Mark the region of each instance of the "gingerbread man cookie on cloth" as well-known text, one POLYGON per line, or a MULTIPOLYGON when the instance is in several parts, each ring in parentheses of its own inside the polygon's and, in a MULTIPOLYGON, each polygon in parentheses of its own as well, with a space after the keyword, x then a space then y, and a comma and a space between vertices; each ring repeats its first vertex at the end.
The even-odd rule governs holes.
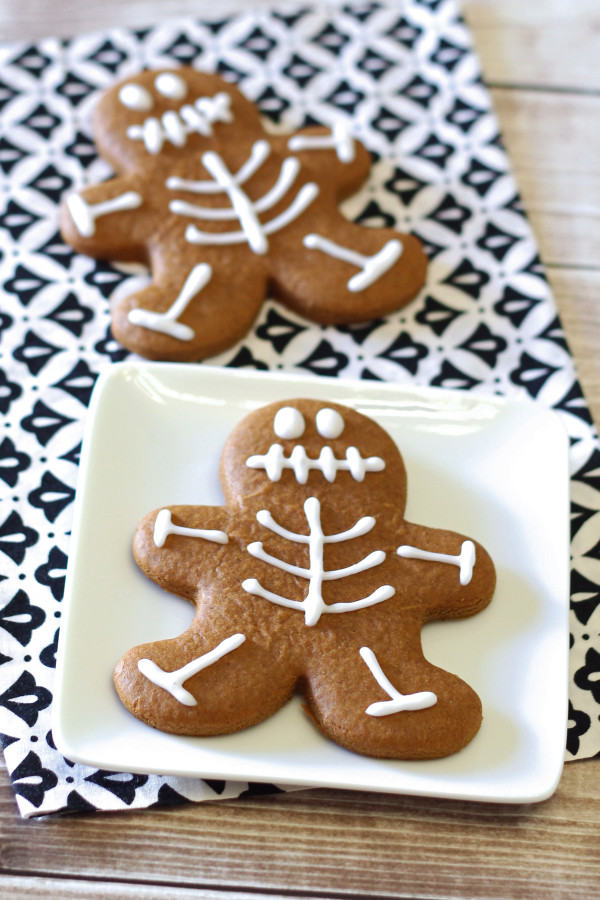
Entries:
POLYGON ((220 474, 225 506, 170 506, 151 513, 139 524, 134 541, 134 556, 143 573, 163 588, 196 604, 196 614, 190 627, 179 637, 139 646, 127 652, 115 667, 114 684, 123 704, 142 721, 164 731, 187 735, 210 735, 234 732, 259 722, 276 712, 297 690, 303 695, 307 713, 325 735, 350 750, 371 756, 402 759, 439 758, 460 750, 475 736, 483 717, 479 696, 462 680, 425 659, 421 646, 421 629, 427 621, 471 616, 487 607, 495 587, 494 565, 483 547, 463 535, 405 521, 406 475, 402 458, 392 438, 375 421, 347 407, 304 399, 272 404, 250 414, 233 430, 223 449, 220 474))
POLYGON ((183 67, 176 70, 146 71, 117 84, 102 97, 95 111, 93 130, 97 148, 118 176, 68 196, 63 204, 61 230, 64 238, 76 251, 97 257, 149 264, 152 278, 149 287, 119 302, 112 312, 112 335, 129 349, 152 360, 191 361, 216 355, 248 333, 266 296, 273 296, 303 316, 323 324, 347 324, 369 320, 402 307, 416 295, 425 280, 426 258, 418 238, 389 229, 361 227, 347 220, 338 209, 339 202, 357 191, 368 175, 371 159, 366 149, 353 139, 346 126, 306 129, 287 136, 270 136, 263 129, 258 111, 234 86, 213 75, 183 67))

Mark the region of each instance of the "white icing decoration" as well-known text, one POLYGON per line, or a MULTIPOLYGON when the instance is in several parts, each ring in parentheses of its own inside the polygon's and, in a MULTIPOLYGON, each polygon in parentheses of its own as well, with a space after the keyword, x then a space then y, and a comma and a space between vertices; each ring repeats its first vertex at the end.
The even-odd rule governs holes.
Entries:
POLYGON ((135 308, 129 311, 128 319, 131 324, 164 334, 182 341, 189 341, 194 338, 195 332, 191 327, 178 321, 179 316, 184 312, 188 305, 206 285, 212 277, 212 268, 206 263, 200 263, 193 268, 187 278, 178 296, 167 311, 159 313, 141 308, 135 308))
POLYGON ((355 145, 349 129, 344 122, 340 120, 333 124, 330 135, 305 135, 301 134, 292 136, 288 142, 288 148, 293 152, 300 152, 304 150, 323 149, 335 149, 339 160, 345 164, 351 163, 355 157, 355 145))
POLYGON ((241 231, 213 232, 201 231, 193 225, 188 226, 185 233, 186 240, 191 244, 206 245, 247 243, 254 253, 262 255, 268 251, 267 235, 276 232, 296 219, 313 201, 319 192, 315 183, 305 183, 286 209, 267 223, 261 223, 258 216, 280 202, 292 187, 300 171, 300 163, 294 158, 288 158, 283 161, 276 183, 259 200, 251 201, 242 186, 253 176, 269 155, 270 147, 265 140, 255 142, 247 160, 234 175, 230 172, 220 155, 210 150, 202 155, 202 163, 214 181, 194 181, 172 176, 167 179, 166 185, 169 190, 183 190, 198 194, 226 193, 231 206, 215 208, 200 206, 178 199, 169 202, 169 210, 175 214, 210 221, 239 221, 241 231))
MULTIPOLYGON (((293 183, 299 170, 299 162, 291 157, 284 161, 276 184, 261 198, 252 205, 254 213, 259 214, 271 208, 282 199, 293 183)), ((179 215, 208 220, 233 220, 239 217, 235 207, 229 208, 210 208, 202 207, 180 200, 174 200, 169 203, 170 211, 179 215)), ((198 187, 203 182, 193 182, 198 193, 198 187)), ((168 188, 171 182, 177 180, 173 177, 167 184, 168 188)))
MULTIPOLYGON (((242 185, 252 177, 269 156, 271 151, 270 145, 264 140, 259 140, 254 143, 248 158, 235 175, 232 175, 233 182, 238 186, 242 185)), ((171 175, 166 182, 166 187, 171 190, 179 190, 202 194, 222 193, 222 186, 217 181, 202 181, 188 180, 171 175)))
POLYGON ((474 542, 467 540, 461 544, 461 550, 459 555, 452 555, 428 551, 407 545, 403 545, 397 548, 398 555, 404 558, 446 563, 455 565, 460 569, 459 578, 460 584, 464 586, 470 583, 476 558, 476 552, 474 542))
POLYGON ((237 648, 246 640, 245 634, 237 633, 223 640, 217 647, 173 672, 166 672, 150 659, 143 658, 138 661, 138 669, 148 680, 167 691, 181 704, 187 706, 196 706, 197 702, 193 695, 182 686, 184 682, 237 648))
POLYGON ((254 542, 248 545, 247 550, 255 558, 291 574, 309 580, 308 593, 303 601, 295 601, 274 593, 262 587, 257 579, 251 578, 244 581, 242 586, 247 592, 284 607, 304 611, 306 626, 316 625, 322 613, 343 613, 371 606, 388 599, 395 593, 391 585, 382 585, 370 595, 357 601, 340 602, 327 605, 322 598, 322 586, 324 581, 337 580, 368 570, 382 563, 386 555, 384 551, 374 551, 357 563, 337 570, 325 570, 323 556, 325 544, 344 542, 366 534, 374 527, 375 519, 369 516, 362 517, 351 529, 331 535, 323 535, 319 499, 310 496, 303 505, 309 528, 309 535, 304 535, 289 531, 276 522, 268 510, 262 510, 257 513, 258 522, 279 536, 296 543, 307 544, 309 549, 309 568, 290 564, 266 553, 261 542, 254 542))
POLYGON ((153 535, 154 542, 157 547, 162 548, 164 545, 168 536, 173 534, 183 536, 201 539, 220 544, 226 544, 229 540, 228 536, 225 532, 218 530, 190 528, 173 524, 170 510, 165 508, 159 511, 156 518, 153 535))
POLYGON ((159 119, 150 116, 143 123, 130 125, 126 133, 128 138, 135 141, 142 141, 148 153, 155 155, 160 153, 166 141, 179 147, 186 145, 189 134, 196 133, 209 137, 213 134, 212 125, 216 122, 232 122, 230 107, 231 99, 228 93, 221 92, 211 98, 203 97, 196 100, 193 105, 182 106, 179 111, 169 110, 159 119))
POLYGON ((146 149, 150 154, 155 155, 159 153, 163 146, 165 135, 160 121, 154 117, 150 117, 143 122, 142 125, 132 125, 127 131, 127 136, 135 140, 143 140, 146 149))
POLYGON ((174 146, 181 147, 185 146, 187 139, 187 132, 185 124, 176 111, 172 110, 164 113, 162 117, 162 123, 166 139, 170 141, 174 146))
POLYGON ((167 98, 173 100, 182 100, 187 96, 188 87, 184 79, 180 76, 174 73, 169 72, 159 73, 154 82, 154 85, 159 94, 167 98))
POLYGON ((291 407, 284 407, 278 410, 274 418, 274 422, 273 429, 276 435, 282 439, 297 439, 304 433, 305 427, 305 423, 304 418, 298 409, 291 407))
POLYGON ((144 86, 134 83, 129 83, 122 86, 118 94, 119 101, 125 107, 134 111, 142 111, 147 112, 153 108, 154 102, 151 94, 144 86))
POLYGON ((359 652, 362 658, 367 665, 378 684, 389 695, 390 700, 373 703, 365 710, 366 714, 378 717, 388 715, 407 710, 420 710, 433 706, 438 701, 435 693, 428 691, 423 691, 405 695, 399 692, 385 676, 375 655, 370 648, 362 647, 359 652))
POLYGON ((344 420, 340 413, 332 409, 325 408, 318 411, 316 417, 316 424, 318 433, 323 437, 327 439, 335 439, 341 435, 345 426, 344 420))
POLYGON ((107 214, 139 208, 142 204, 143 198, 138 192, 130 191, 107 200, 93 204, 88 204, 80 194, 71 194, 67 200, 67 206, 73 222, 77 230, 82 237, 89 238, 94 236, 96 230, 95 223, 96 219, 107 214))
MULTIPOLYGON (((265 236, 276 232, 284 228, 301 215, 314 200, 318 194, 319 190, 316 184, 311 182, 304 185, 286 210, 262 226, 262 232, 265 236)), ((189 243, 202 245, 219 244, 234 244, 247 242, 248 238, 245 232, 209 233, 200 231, 192 225, 186 229, 185 236, 189 243)))
POLYGON ((347 284, 348 290, 352 292, 359 292, 369 287, 381 277, 392 267, 402 254, 403 246, 399 240, 393 239, 387 242, 379 252, 372 256, 367 256, 337 244, 330 240, 318 234, 307 234, 303 240, 304 246, 310 249, 316 249, 333 257, 349 263, 359 268, 360 272, 350 278, 347 284))
POLYGON ((300 445, 294 447, 289 457, 285 456, 283 446, 274 443, 264 455, 253 455, 246 460, 248 468, 265 469, 268 478, 272 481, 279 481, 284 469, 292 469, 298 483, 305 484, 310 470, 320 470, 328 482, 334 482, 338 471, 349 471, 355 481, 363 481, 366 473, 382 471, 385 467, 385 461, 379 457, 363 458, 356 447, 347 447, 345 459, 337 459, 330 447, 322 447, 318 459, 309 458, 304 447, 300 445))

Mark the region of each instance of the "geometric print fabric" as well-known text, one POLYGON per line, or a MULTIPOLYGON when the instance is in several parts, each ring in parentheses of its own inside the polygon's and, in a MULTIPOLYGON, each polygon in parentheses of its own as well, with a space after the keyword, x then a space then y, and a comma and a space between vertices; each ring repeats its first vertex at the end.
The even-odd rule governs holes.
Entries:
POLYGON ((522 206, 470 37, 453 0, 407 0, 403 3, 361 2, 333 9, 288 4, 212 22, 176 19, 142 31, 117 29, 64 41, 52 39, 3 47, 0 51, 0 403, 0 736, 22 816, 69 810, 120 809, 237 796, 246 791, 277 790, 275 786, 110 773, 70 763, 53 747, 50 720, 53 680, 81 440, 91 391, 100 372, 131 355, 111 338, 109 304, 147 282, 144 269, 80 257, 63 244, 58 229, 58 208, 64 192, 111 176, 107 163, 99 159, 90 138, 90 115, 100 90, 142 67, 189 63, 233 81, 260 109, 270 130, 284 131, 343 118, 374 156, 369 182, 343 206, 344 214, 364 225, 395 227, 420 236, 430 260, 426 286, 409 306, 385 318, 354 326, 320 327, 267 300, 251 332, 239 344, 209 362, 214 365, 386 381, 532 399, 560 413, 571 442, 571 671, 567 760, 600 753, 600 457, 597 435, 579 383, 527 217, 522 206))

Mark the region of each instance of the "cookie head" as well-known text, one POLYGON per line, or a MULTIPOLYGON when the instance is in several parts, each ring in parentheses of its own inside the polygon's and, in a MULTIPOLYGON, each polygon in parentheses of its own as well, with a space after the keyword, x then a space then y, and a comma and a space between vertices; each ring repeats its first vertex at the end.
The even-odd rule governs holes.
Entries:
POLYGON ((103 155, 119 170, 131 170, 141 165, 146 167, 157 161, 173 164, 173 160, 195 150, 202 152, 214 141, 216 133, 224 130, 239 131, 240 125, 251 130, 261 129, 257 110, 232 86, 213 76, 201 74, 190 68, 146 71, 119 82, 104 95, 95 112, 95 139, 103 155))
POLYGON ((224 449, 221 464, 221 482, 230 502, 240 503, 250 509, 259 508, 267 502, 301 508, 307 497, 316 497, 332 509, 347 507, 349 498, 353 507, 368 502, 370 508, 382 508, 391 503, 396 510, 404 510, 406 495, 406 474, 400 452, 391 437, 373 420, 350 408, 333 403, 306 399, 296 399, 269 405, 247 416, 232 433, 224 449))

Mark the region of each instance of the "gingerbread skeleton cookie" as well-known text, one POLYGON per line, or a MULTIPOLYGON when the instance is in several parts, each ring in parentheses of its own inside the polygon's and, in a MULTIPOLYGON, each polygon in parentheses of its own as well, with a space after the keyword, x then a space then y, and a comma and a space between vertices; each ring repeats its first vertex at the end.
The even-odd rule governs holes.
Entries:
POLYGON ((338 210, 339 201, 355 192, 367 177, 371 157, 343 125, 308 129, 283 137, 265 133, 257 109, 231 84, 189 68, 168 71, 147 71, 116 85, 103 96, 95 110, 94 137, 100 153, 114 168, 117 177, 68 196, 63 204, 61 229, 65 240, 78 251, 96 257, 145 262, 153 276, 149 287, 115 305, 112 321, 113 334, 123 345, 147 358, 188 361, 212 356, 235 343, 250 329, 266 296, 273 296, 306 317, 323 324, 354 323, 384 315, 406 304, 421 288, 425 273, 425 256, 418 239, 387 229, 366 229, 348 221, 338 210))
POLYGON ((142 571, 162 588, 193 601, 197 610, 191 626, 179 637, 136 647, 125 654, 115 667, 114 684, 123 703, 137 718, 161 730, 186 735, 211 735, 233 732, 259 722, 277 711, 298 690, 303 695, 308 714, 323 734, 347 748, 371 756, 411 759, 442 757, 465 747, 480 727, 483 711, 477 694, 461 679, 426 660, 421 648, 421 627, 432 619, 468 617, 482 610, 491 599, 495 584, 494 566, 485 549, 465 535, 407 522, 403 515, 406 496, 406 476, 402 458, 392 438, 372 420, 349 408, 306 399, 273 404, 250 414, 232 431, 221 457, 221 481, 225 499, 224 506, 170 506, 151 513, 139 524, 134 541, 134 556, 142 571))

